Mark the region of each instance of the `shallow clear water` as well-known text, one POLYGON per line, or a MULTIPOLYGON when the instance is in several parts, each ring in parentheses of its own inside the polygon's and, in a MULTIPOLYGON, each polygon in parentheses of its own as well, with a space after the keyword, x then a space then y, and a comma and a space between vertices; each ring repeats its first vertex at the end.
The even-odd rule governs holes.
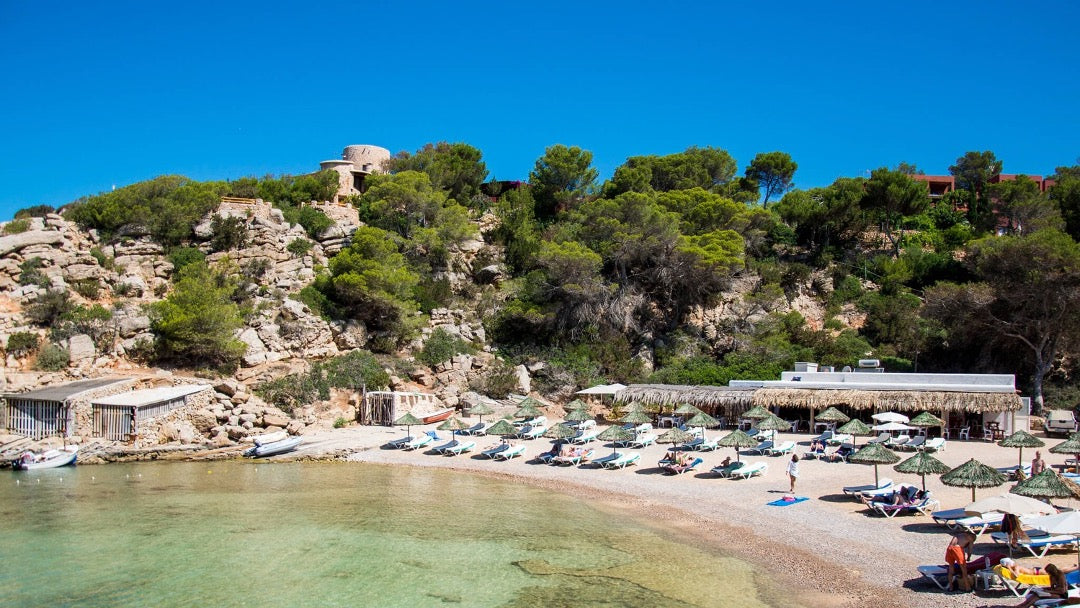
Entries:
POLYGON ((4 472, 0 486, 0 603, 10 606, 346 606, 415 607, 448 605, 538 608, 542 606, 769 606, 750 566, 638 522, 594 508, 583 500, 523 485, 447 471, 341 463, 285 463, 217 462, 106 465, 25 472, 4 472))

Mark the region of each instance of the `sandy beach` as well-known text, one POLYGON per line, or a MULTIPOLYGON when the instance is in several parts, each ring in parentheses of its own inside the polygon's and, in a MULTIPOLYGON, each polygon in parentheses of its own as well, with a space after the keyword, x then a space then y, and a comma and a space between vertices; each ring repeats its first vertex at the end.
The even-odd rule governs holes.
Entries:
MULTIPOLYGON (((382 447, 388 441, 405 435, 403 428, 373 426, 317 430, 307 433, 302 450, 280 458, 343 458, 349 461, 398 466, 436 467, 514 480, 588 499, 597 508, 632 514, 751 562, 772 576, 774 585, 791 593, 786 599, 808 607, 864 606, 870 596, 876 608, 898 606, 925 607, 1015 606, 1021 602, 1004 589, 963 593, 945 593, 918 575, 917 565, 942 563, 950 531, 925 516, 901 515, 891 519, 871 514, 867 508, 843 494, 841 487, 874 482, 873 466, 802 460, 796 494, 810 499, 787 507, 766 506, 788 492, 787 457, 741 455, 742 460, 768 462, 767 474, 746 480, 728 480, 709 473, 709 469, 735 453, 731 448, 699 454, 705 461, 696 471, 676 476, 662 474, 656 463, 669 446, 656 445, 643 449, 639 465, 621 470, 605 470, 595 466, 559 467, 536 463, 532 458, 550 447, 549 439, 526 441, 525 457, 505 462, 482 458, 477 452, 499 442, 497 437, 476 437, 477 449, 470 453, 449 457, 423 451, 406 451, 382 447)), ((953 467, 973 458, 996 468, 1018 464, 1018 450, 976 440, 951 442, 934 456, 953 467)), ((972 490, 943 486, 937 476, 927 477, 927 487, 945 510, 969 504, 972 490)), ((1052 551, 1045 559, 1017 558, 1022 565, 1043 564, 1076 565, 1075 550, 1052 551)), ((880 466, 879 476, 907 483, 920 484, 919 476, 896 473, 890 466, 880 466)), ((978 537, 974 556, 1002 549, 986 535, 978 537)), ((1041 452, 1052 467, 1065 459, 1046 450, 1062 440, 1043 438, 1047 445, 1041 452)), ((799 454, 807 450, 810 434, 783 434, 782 438, 797 440, 799 454)), ((1008 484, 997 488, 976 490, 979 498, 1007 492, 1008 484)), ((610 444, 593 441, 597 457, 611 451, 610 444)), ((411 428, 414 435, 438 425, 411 428)), ((1056 504, 1072 507, 1080 506, 1071 499, 1056 504)), ((1024 449, 1024 460, 1029 462, 1034 450, 1024 449)))

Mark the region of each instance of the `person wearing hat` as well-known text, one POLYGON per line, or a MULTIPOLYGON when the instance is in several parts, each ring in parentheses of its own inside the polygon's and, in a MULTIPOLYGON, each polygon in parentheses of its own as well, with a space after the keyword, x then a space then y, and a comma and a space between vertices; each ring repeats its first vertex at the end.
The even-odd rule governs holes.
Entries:
POLYGON ((1039 566, 1029 567, 1020 566, 1011 558, 1006 557, 1001 559, 999 563, 1003 568, 1007 568, 1015 577, 1022 574, 1031 575, 1037 575, 1046 574, 1043 568, 1039 566))

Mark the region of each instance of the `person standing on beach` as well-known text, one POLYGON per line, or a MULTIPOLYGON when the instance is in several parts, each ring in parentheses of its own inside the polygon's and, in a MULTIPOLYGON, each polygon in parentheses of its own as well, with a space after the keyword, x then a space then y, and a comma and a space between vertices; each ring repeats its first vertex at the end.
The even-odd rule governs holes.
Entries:
POLYGON ((1040 452, 1036 450, 1032 461, 1031 468, 1031 475, 1033 476, 1038 474, 1042 472, 1046 467, 1046 463, 1042 458, 1040 452))
POLYGON ((967 564, 975 539, 975 535, 968 532, 961 532, 952 537, 945 553, 945 560, 948 565, 948 590, 953 590, 954 577, 959 575, 958 588, 963 591, 971 591, 972 587, 968 572, 967 564))
POLYGON ((793 454, 791 459, 787 466, 786 470, 790 480, 790 487, 789 492, 794 493, 795 484, 799 475, 799 458, 797 454, 793 454))

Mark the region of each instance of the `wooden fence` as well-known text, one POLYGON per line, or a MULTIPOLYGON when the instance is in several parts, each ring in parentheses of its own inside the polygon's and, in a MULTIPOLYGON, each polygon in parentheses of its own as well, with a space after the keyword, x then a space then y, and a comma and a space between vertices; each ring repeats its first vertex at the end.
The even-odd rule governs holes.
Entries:
POLYGON ((92 403, 93 417, 93 435, 113 441, 134 441, 138 428, 138 423, 158 417, 187 404, 186 396, 181 396, 176 398, 159 402, 134 406, 96 403, 92 403))
POLYGON ((51 436, 68 436, 74 425, 74 413, 72 407, 65 402, 7 398, 6 403, 6 428, 15 434, 22 435, 35 439, 41 439, 51 436))

